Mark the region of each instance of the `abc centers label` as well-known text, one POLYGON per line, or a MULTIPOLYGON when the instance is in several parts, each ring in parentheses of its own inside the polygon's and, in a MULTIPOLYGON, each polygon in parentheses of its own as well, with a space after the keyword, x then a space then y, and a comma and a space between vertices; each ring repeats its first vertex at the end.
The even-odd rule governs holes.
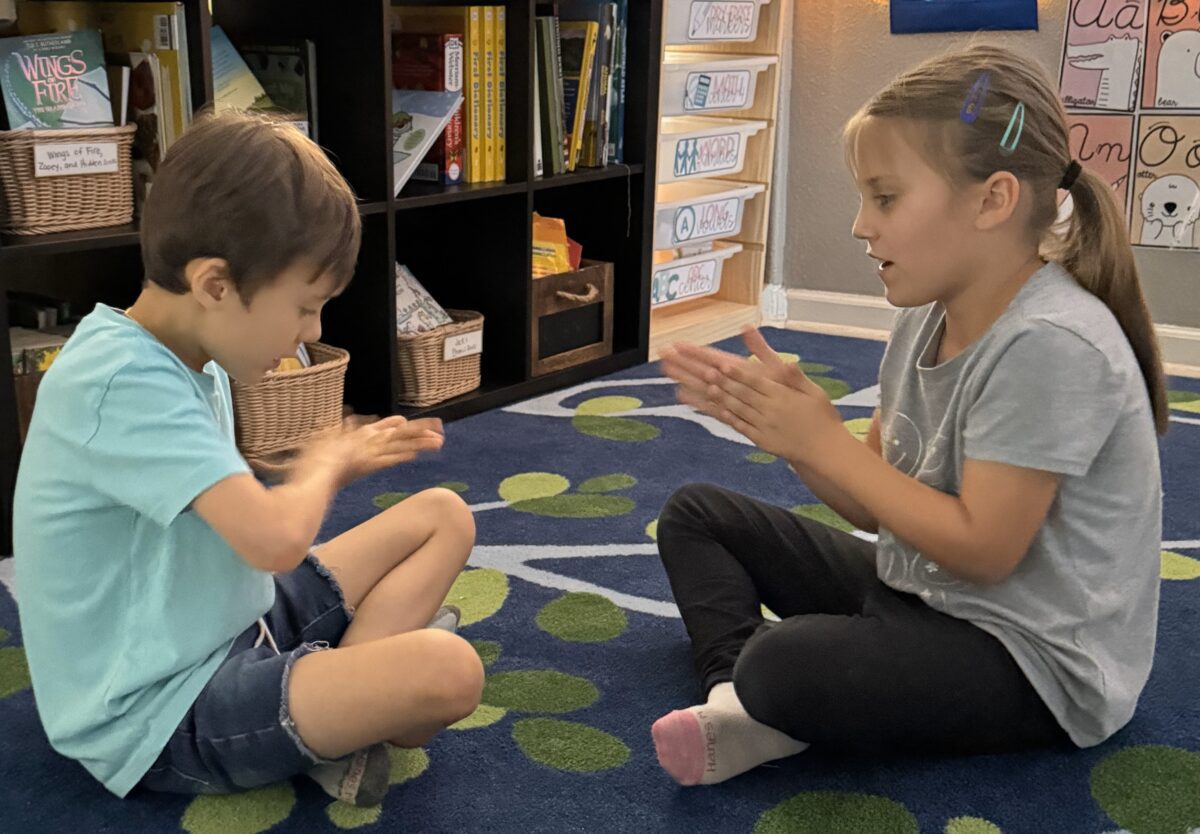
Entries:
POLYGON ((715 290, 718 260, 712 259, 674 269, 670 268, 654 272, 652 283, 652 305, 660 305, 693 297, 709 294, 715 290))

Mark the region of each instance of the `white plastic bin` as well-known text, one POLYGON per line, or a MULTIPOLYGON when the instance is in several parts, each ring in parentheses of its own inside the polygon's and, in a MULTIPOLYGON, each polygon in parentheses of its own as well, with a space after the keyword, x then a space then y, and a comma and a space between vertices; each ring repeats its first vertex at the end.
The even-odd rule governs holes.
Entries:
POLYGON ((671 183, 657 187, 653 248, 668 249, 736 236, 741 232, 745 202, 766 189, 763 184, 713 180, 697 180, 671 183))
POLYGON ((665 43, 669 45, 681 45, 701 43, 755 41, 761 9, 769 0, 669 0, 666 22, 665 43))
POLYGON ((696 116, 662 117, 658 141, 657 182, 665 183, 714 175, 731 176, 741 171, 744 166, 748 139, 766 127, 768 122, 760 120, 743 120, 696 116))
POLYGON ((710 252, 677 259, 654 268, 652 278, 651 308, 659 308, 680 302, 714 294, 719 291, 723 267, 728 258, 743 250, 742 244, 718 241, 712 244, 713 248, 710 252))
POLYGON ((667 53, 664 61, 661 102, 661 115, 674 116, 743 110, 754 106, 757 79, 761 72, 778 61, 777 56, 721 56, 696 53, 667 53))

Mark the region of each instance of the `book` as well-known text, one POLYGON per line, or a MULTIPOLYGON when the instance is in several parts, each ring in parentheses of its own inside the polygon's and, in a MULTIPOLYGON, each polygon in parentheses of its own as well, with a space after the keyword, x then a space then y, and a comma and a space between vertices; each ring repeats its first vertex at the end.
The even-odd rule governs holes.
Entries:
MULTIPOLYGON (((192 101, 184 8, 182 2, 137 2, 109 0, 19 0, 18 15, 24 30, 31 32, 70 31, 95 28, 101 32, 105 58, 108 63, 134 66, 131 56, 155 54, 159 81, 155 109, 162 123, 156 141, 163 153, 182 133, 192 116, 192 101)), ((131 77, 131 96, 136 80, 131 77)))
POLYGON ((597 41, 591 69, 591 77, 585 112, 582 144, 578 164, 588 167, 603 167, 607 162, 608 104, 614 45, 616 40, 617 12, 616 4, 602 0, 561 0, 560 7, 563 21, 595 21, 598 27, 597 41))
POLYGON ((113 126, 113 114, 100 33, 93 30, 0 38, 0 82, 10 129, 45 129, 113 126))
POLYGON ((213 25, 211 33, 211 44, 214 102, 217 111, 232 110, 271 110, 276 106, 220 26, 213 25))
POLYGON ((542 103, 540 73, 540 61, 536 59, 533 63, 534 82, 533 89, 533 164, 535 177, 544 176, 544 161, 542 145, 541 119, 542 103))
POLYGON ((496 144, 498 107, 497 72, 498 66, 496 50, 495 6, 481 6, 483 41, 483 79, 484 115, 483 127, 484 145, 483 159, 484 169, 483 181, 490 182, 497 180, 497 148, 496 144))
POLYGON ((506 181, 506 156, 507 150, 506 139, 507 99, 506 89, 507 57, 506 6, 496 6, 497 98, 496 140, 497 150, 497 180, 506 181))
POLYGON ((543 173, 554 175, 563 173, 565 158, 563 151, 563 121, 561 113, 561 83, 558 76, 555 56, 553 18, 539 16, 536 20, 537 30, 537 45, 536 58, 540 100, 538 116, 543 158, 543 173))
POLYGON ((316 50, 314 41, 307 39, 290 39, 262 43, 240 44, 239 49, 242 57, 274 105, 274 111, 285 115, 300 126, 311 139, 318 141, 317 81, 316 50))
POLYGON ((590 83, 599 27, 594 21, 565 21, 560 21, 560 44, 563 75, 564 130, 569 132, 567 170, 572 172, 576 168, 582 149, 585 117, 590 89, 590 83))
POLYGON ((394 183, 393 194, 398 196, 420 162, 463 102, 463 95, 459 92, 444 92, 409 90, 392 90, 392 130, 394 183))
MULTIPOLYGON (((462 92, 464 47, 461 33, 425 34, 396 32, 392 37, 392 79, 394 87, 401 89, 436 91, 462 92)), ((413 179, 435 181, 448 185, 458 184, 463 178, 465 166, 462 108, 458 108, 447 125, 443 133, 413 174, 413 179)))
POLYGON ((131 71, 130 67, 118 65, 105 67, 107 75, 112 106, 113 122, 115 126, 124 126, 128 120, 128 103, 131 71))
POLYGON ((624 162, 625 86, 628 18, 628 0, 617 0, 617 29, 614 41, 614 54, 610 88, 609 111, 608 158, 620 162, 624 162))

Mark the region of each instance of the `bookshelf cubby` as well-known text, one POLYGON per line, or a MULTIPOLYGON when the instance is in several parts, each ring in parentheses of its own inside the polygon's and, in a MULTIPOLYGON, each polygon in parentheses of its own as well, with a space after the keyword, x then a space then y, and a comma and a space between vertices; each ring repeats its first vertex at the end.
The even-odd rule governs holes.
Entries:
MULTIPOLYGON (((316 0, 211 0, 185 0, 193 100, 212 101, 210 33, 214 21, 236 42, 274 38, 309 38, 316 44, 320 142, 359 196, 364 232, 355 278, 343 295, 325 308, 323 340, 350 350, 346 399, 358 413, 434 415, 452 420, 646 361, 649 345, 649 286, 662 38, 662 0, 629 0, 624 164, 535 178, 532 147, 534 18, 547 5, 535 0, 504 0, 507 14, 507 124, 506 182, 451 186, 409 182, 399 196, 392 197, 390 110, 390 5, 469 5, 441 0, 362 0, 338 5, 316 0), (531 374, 531 216, 534 211, 565 218, 569 233, 583 245, 585 257, 614 262, 613 354, 540 377, 531 374), (393 262, 406 263, 444 307, 479 310, 485 317, 480 389, 429 408, 398 406, 393 262)), ((136 225, 32 237, 0 236, 0 345, 9 346, 7 292, 32 291, 84 306, 101 302, 123 307, 136 298, 142 275, 136 225)), ((0 382, 0 556, 11 552, 12 496, 20 453, 14 391, 10 376, 0 382)))

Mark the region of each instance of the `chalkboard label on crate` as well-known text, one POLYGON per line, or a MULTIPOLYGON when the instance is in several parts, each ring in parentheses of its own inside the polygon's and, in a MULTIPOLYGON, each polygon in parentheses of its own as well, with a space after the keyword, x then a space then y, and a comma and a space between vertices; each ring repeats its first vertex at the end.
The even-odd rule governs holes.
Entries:
POLYGON ((482 330, 477 330, 445 338, 443 361, 447 361, 482 353, 482 330))
POLYGON ((99 143, 73 143, 35 144, 34 149, 35 177, 46 177, 102 173, 114 173, 119 171, 117 148, 117 142, 101 142, 99 143))

